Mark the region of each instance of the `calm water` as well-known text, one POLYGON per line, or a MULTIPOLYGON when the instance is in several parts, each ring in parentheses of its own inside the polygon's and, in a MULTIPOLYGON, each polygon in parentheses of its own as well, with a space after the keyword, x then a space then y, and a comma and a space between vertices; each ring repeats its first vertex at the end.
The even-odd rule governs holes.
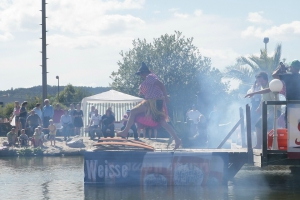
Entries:
POLYGON ((290 174, 290 171, 286 168, 278 168, 260 169, 252 167, 244 167, 227 186, 210 188, 188 187, 176 187, 174 188, 160 187, 101 187, 85 186, 83 182, 83 157, 46 157, 44 158, 14 158, 0 159, 0 199, 94 199, 117 200, 121 199, 126 200, 138 200, 143 199, 148 200, 167 200, 171 199, 182 200, 210 199, 214 200, 220 199, 227 199, 246 200, 251 199, 255 200, 280 199, 290 200, 295 199, 300 199, 300 181, 290 174))

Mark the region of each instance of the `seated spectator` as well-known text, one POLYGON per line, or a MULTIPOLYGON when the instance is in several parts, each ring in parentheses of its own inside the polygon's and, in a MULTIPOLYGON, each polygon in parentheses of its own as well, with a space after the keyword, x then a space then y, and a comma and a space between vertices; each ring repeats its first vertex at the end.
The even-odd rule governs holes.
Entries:
POLYGON ((41 146, 42 144, 40 136, 41 136, 40 133, 39 128, 36 128, 32 138, 32 145, 35 147, 41 146))
POLYGON ((25 129, 22 129, 21 131, 21 135, 19 137, 19 144, 22 146, 27 146, 28 145, 28 141, 29 139, 27 135, 25 133, 25 129))
POLYGON ((137 133, 138 131, 138 137, 139 139, 142 132, 143 134, 144 140, 146 137, 146 130, 144 126, 140 124, 137 123, 138 128, 137 133))
POLYGON ((112 115, 112 111, 108 109, 107 111, 106 109, 106 114, 102 116, 102 131, 104 138, 108 137, 108 136, 110 137, 114 137, 115 135, 114 131, 114 127, 115 117, 112 115), (109 129, 109 134, 107 133, 107 129, 109 129))
POLYGON ((38 126, 38 128, 40 136, 40 137, 41 144, 42 146, 45 141, 45 136, 42 126, 38 126))
POLYGON ((70 128, 72 127, 73 121, 72 123, 72 118, 69 114, 69 112, 70 111, 66 110, 64 111, 64 115, 62 115, 60 121, 63 128, 62 129, 63 134, 64 138, 64 140, 68 140, 66 139, 70 137, 70 128))
POLYGON ((55 145, 55 140, 56 132, 57 130, 55 125, 54 124, 52 119, 50 119, 49 122, 49 127, 48 125, 49 133, 49 137, 51 144, 52 147, 52 142, 54 142, 54 147, 55 145))
MULTIPOLYGON (((96 109, 95 108, 94 113, 91 117, 89 123, 89 135, 91 140, 93 140, 95 136, 95 131, 97 135, 97 129, 100 128, 101 128, 101 115, 98 114, 98 110, 96 109)), ((98 139, 100 139, 100 133, 98 133, 98 139)))
POLYGON ((14 146, 16 144, 17 140, 17 134, 15 130, 15 128, 12 128, 10 132, 7 133, 7 138, 9 147, 10 146, 14 146))
MULTIPOLYGON (((123 125, 121 129, 122 130, 124 130, 126 126, 128 119, 130 115, 130 110, 128 110, 127 109, 126 114, 123 115, 123 120, 122 118, 123 124, 123 125)), ((137 140, 138 140, 138 137, 137 128, 135 124, 133 124, 130 129, 133 131, 134 135, 134 139, 137 140)))

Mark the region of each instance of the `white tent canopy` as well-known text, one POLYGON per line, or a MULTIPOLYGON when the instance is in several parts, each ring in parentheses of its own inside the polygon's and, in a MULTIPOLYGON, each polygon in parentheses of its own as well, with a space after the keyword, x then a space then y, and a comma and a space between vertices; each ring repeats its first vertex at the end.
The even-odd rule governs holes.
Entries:
POLYGON ((115 114, 116 121, 120 121, 122 118, 127 109, 131 109, 136 105, 144 99, 137 97, 123 93, 113 90, 109 90, 109 91, 83 98, 81 103, 81 107, 83 111, 84 115, 84 125, 86 126, 88 123, 88 114, 91 110, 91 106, 95 106, 96 109, 98 109, 100 115, 104 114, 108 107, 112 107, 112 110, 115 114))

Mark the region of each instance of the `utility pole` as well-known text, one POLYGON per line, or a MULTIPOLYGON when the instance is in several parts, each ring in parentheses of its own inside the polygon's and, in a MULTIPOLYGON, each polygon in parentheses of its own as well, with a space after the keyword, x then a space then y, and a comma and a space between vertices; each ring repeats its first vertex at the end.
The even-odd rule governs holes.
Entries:
POLYGON ((42 79, 43 97, 42 95, 43 100, 47 99, 47 58, 46 45, 47 47, 46 40, 46 4, 45 0, 42 0, 42 25, 42 46, 42 79))

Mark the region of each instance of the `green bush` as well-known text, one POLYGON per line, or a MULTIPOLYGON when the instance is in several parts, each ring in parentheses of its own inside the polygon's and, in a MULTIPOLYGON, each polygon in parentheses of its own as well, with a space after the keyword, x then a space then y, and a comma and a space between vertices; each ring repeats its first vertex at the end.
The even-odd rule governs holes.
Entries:
POLYGON ((18 152, 19 156, 28 156, 33 155, 33 150, 30 148, 25 148, 18 150, 18 152))

